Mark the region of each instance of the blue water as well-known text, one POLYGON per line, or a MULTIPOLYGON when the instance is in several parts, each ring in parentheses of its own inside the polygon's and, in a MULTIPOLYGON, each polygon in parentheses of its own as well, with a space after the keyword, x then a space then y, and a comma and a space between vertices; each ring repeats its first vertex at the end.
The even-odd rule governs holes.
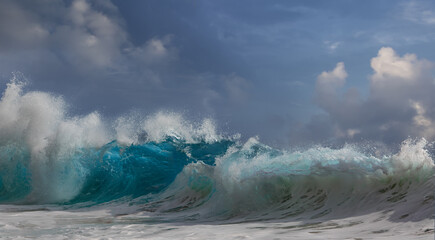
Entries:
MULTIPOLYGON (((213 165, 217 156, 223 155, 232 143, 228 140, 212 144, 184 144, 169 138, 165 141, 160 143, 153 142, 127 146, 121 146, 113 141, 99 148, 77 149, 66 162, 61 162, 64 166, 55 168, 60 171, 56 177, 60 179, 67 178, 71 175, 80 176, 80 180, 75 184, 81 184, 79 192, 72 198, 57 203, 68 204, 90 201, 97 203, 109 201, 123 197, 135 198, 149 194, 160 192, 173 182, 178 173, 182 171, 183 167, 191 163, 200 161, 209 165, 213 165), (191 153, 187 157, 186 148, 191 153)), ((0 185, 0 203, 22 203, 27 201, 26 197, 32 193, 32 173, 29 169, 30 155, 26 150, 7 147, 7 151, 1 153, 5 158, 1 158, 0 185)), ((44 198, 35 200, 39 202, 45 202, 44 198)))
POLYGON ((358 210, 379 211, 406 207, 413 209, 413 213, 407 213, 405 218, 413 218, 414 214, 420 218, 428 218, 432 214, 426 212, 434 199, 433 191, 434 161, 427 149, 427 140, 404 140, 398 152, 384 155, 372 153, 357 145, 349 145, 336 149, 318 146, 309 146, 300 150, 287 150, 277 149, 266 145, 256 138, 243 141, 236 137, 218 134, 212 120, 207 119, 198 123, 189 122, 181 114, 161 112, 138 119, 122 117, 113 123, 107 122, 97 113, 71 117, 62 99, 43 92, 23 92, 23 84, 11 80, 0 102, 0 204, 27 205, 49 204, 70 209, 83 209, 118 202, 136 207, 137 211, 154 213, 174 221, 219 221, 223 220, 256 221, 283 219, 316 219, 356 214, 353 206, 359 206, 358 210))

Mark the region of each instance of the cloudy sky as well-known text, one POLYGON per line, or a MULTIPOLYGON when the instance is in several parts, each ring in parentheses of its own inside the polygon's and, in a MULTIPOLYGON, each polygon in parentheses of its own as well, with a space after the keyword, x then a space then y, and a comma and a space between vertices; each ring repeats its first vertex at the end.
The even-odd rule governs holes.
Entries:
POLYGON ((435 4, 431 1, 351 1, 278 1, 242 0, 238 1, 158 0, 141 1, 137 0, 67 0, 0 0, 0 89, 4 89, 13 72, 21 72, 29 82, 27 89, 45 91, 62 96, 69 105, 71 114, 85 114, 96 110, 109 119, 135 111, 149 115, 162 110, 183 113, 187 118, 198 119, 211 116, 223 131, 241 134, 248 137, 257 135, 265 142, 279 146, 330 141, 332 139, 344 141, 378 141, 397 144, 408 137, 424 137, 430 140, 435 138, 435 84, 433 71, 435 60, 435 4))

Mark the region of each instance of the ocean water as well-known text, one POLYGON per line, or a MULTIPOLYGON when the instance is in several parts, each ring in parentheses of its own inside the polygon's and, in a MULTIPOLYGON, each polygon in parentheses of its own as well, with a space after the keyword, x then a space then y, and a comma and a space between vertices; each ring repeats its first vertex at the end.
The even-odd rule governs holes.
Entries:
POLYGON ((253 239, 434 239, 434 162, 427 148, 428 142, 423 139, 406 139, 397 152, 382 154, 367 146, 349 145, 336 149, 318 146, 289 150, 276 149, 264 144, 256 137, 243 141, 237 135, 231 136, 218 133, 211 118, 198 123, 187 122, 179 113, 161 112, 145 117, 132 114, 107 122, 97 113, 80 116, 71 116, 62 98, 45 92, 25 92, 23 83, 13 79, 8 85, 0 102, 0 239, 253 239))

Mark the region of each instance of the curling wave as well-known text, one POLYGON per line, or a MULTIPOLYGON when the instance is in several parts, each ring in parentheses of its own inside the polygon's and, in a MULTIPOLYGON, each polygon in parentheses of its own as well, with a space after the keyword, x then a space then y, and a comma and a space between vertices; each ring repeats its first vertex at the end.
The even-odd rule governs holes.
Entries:
POLYGON ((23 84, 14 78, 7 86, 0 103, 0 203, 29 204, 53 203, 71 206, 78 203, 98 204, 120 199, 139 206, 142 211, 153 212, 162 216, 170 215, 174 219, 231 219, 258 220, 294 217, 299 218, 318 218, 358 212, 396 209, 399 217, 431 217, 431 207, 434 201, 434 162, 425 147, 427 143, 425 139, 404 141, 399 152, 388 156, 376 157, 349 145, 337 149, 314 147, 301 151, 285 151, 272 148, 261 143, 254 137, 243 143, 236 136, 226 137, 217 134, 213 122, 209 118, 198 124, 188 123, 181 115, 161 112, 144 119, 134 116, 121 117, 112 124, 105 123, 97 113, 72 117, 68 115, 66 105, 61 98, 42 92, 23 92, 23 84), (407 201, 407 210, 397 210, 399 205, 407 201))

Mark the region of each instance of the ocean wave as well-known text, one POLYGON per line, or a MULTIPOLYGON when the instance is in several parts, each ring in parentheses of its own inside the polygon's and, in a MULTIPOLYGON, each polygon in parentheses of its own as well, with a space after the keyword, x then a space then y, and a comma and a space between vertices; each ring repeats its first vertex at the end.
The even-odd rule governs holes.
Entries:
POLYGON ((29 204, 52 203, 67 206, 74 206, 80 203, 99 204, 120 199, 139 206, 141 210, 183 219, 187 217, 194 219, 216 218, 223 219, 271 219, 291 217, 319 218, 333 214, 355 212, 357 208, 364 209, 377 208, 386 209, 406 201, 412 204, 411 208, 423 216, 430 217, 426 210, 433 202, 434 163, 426 148, 427 140, 405 140, 397 154, 374 156, 350 144, 338 149, 316 146, 297 151, 279 150, 263 144, 256 137, 243 142, 236 136, 227 136, 218 133, 212 119, 206 119, 199 123, 188 122, 180 113, 160 112, 144 118, 134 115, 124 116, 111 123, 105 122, 97 112, 82 116, 70 116, 62 98, 46 92, 23 92, 24 84, 14 78, 7 86, 0 103, 0 203, 29 204))

